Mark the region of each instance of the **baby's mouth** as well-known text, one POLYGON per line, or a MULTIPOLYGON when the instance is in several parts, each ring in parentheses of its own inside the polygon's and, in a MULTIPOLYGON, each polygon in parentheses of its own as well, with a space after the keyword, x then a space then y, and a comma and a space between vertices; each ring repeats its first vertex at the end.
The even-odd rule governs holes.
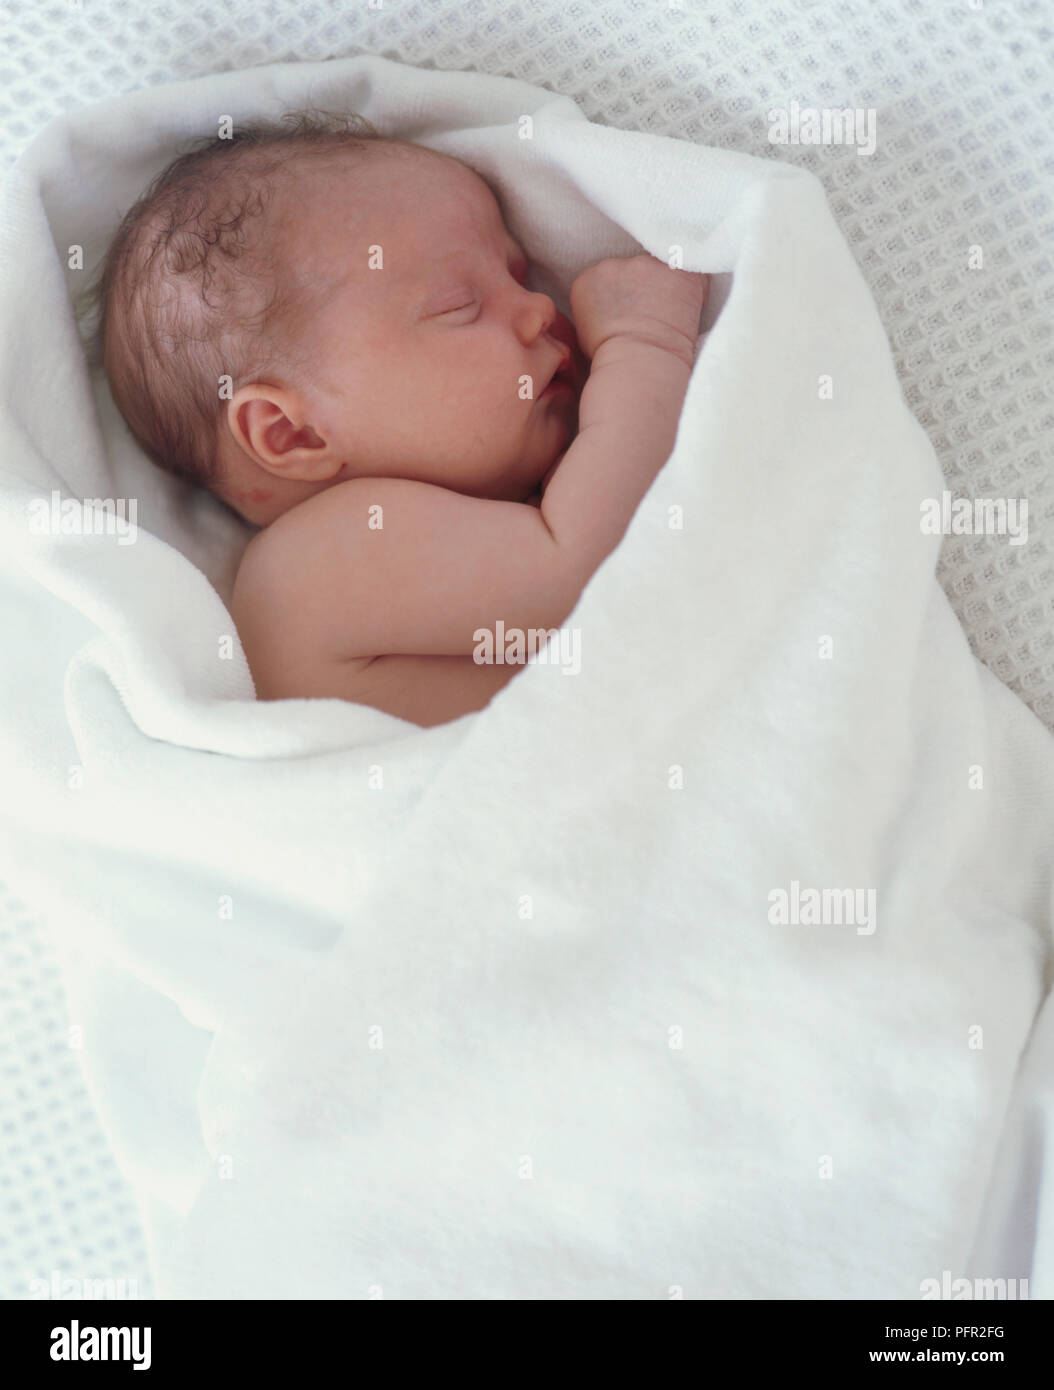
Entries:
POLYGON ((567 380, 576 393, 588 374, 588 364, 579 347, 575 327, 569 318, 558 312, 556 319, 549 329, 549 335, 568 354, 558 367, 551 380, 567 380))
POLYGON ((541 393, 541 399, 562 391, 573 394, 576 392, 576 384, 572 362, 567 361, 557 370, 541 393))
POLYGON ((563 340, 558 339, 565 352, 563 358, 556 368, 546 385, 541 394, 547 395, 559 388, 568 388, 573 392, 577 394, 579 380, 579 373, 575 353, 572 347, 563 340))
POLYGON ((541 394, 540 399, 544 400, 548 396, 555 396, 561 394, 568 396, 576 395, 573 378, 558 372, 549 384, 541 394))
POLYGON ((569 350, 566 356, 556 370, 546 389, 557 384, 562 384, 574 389, 576 382, 576 373, 573 355, 569 350))

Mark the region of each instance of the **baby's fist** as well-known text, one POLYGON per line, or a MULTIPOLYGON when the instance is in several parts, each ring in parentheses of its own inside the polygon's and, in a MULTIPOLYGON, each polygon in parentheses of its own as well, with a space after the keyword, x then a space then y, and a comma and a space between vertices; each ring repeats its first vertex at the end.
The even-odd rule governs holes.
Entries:
POLYGON ((665 348, 692 364, 700 319, 710 280, 707 275, 673 269, 647 253, 630 257, 605 259, 581 272, 570 288, 570 306, 582 352, 591 359, 603 343, 616 336, 624 336, 665 348))

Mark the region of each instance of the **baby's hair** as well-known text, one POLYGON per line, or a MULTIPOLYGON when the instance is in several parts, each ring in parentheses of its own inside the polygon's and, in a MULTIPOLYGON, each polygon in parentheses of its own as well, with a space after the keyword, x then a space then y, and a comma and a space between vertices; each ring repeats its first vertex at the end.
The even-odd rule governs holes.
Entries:
POLYGON ((207 488, 216 481, 218 431, 225 402, 220 395, 221 377, 232 377, 233 389, 290 363, 290 346, 317 306, 311 291, 281 259, 277 247, 291 215, 287 207, 275 206, 273 174, 295 154, 294 168, 379 146, 396 149, 403 143, 383 137, 364 117, 304 109, 287 113, 279 122, 261 121, 235 129, 230 138, 206 137, 166 166, 124 216, 80 308, 96 318, 88 350, 105 368, 114 401, 140 446, 159 467, 207 488))

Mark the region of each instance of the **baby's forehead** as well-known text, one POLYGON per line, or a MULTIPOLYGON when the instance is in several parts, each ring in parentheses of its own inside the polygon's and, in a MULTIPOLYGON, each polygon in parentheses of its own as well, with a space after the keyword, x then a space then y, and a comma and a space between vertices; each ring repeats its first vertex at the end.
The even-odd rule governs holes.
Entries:
POLYGON ((314 190, 305 198, 303 188, 290 188, 292 242, 297 252, 340 260, 350 252, 366 268, 362 252, 372 247, 381 247, 386 269, 399 276, 413 274, 424 266, 459 253, 469 257, 518 244, 506 225, 496 193, 481 175, 453 158, 415 147, 398 146, 371 152, 367 160, 357 152, 309 171, 314 190))

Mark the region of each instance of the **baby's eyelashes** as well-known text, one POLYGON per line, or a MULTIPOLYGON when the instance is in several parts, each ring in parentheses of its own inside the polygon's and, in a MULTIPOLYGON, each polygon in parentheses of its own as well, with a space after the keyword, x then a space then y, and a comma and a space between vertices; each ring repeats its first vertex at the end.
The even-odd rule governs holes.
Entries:
POLYGON ((456 314, 469 310, 476 310, 478 307, 478 302, 473 300, 440 312, 440 317, 445 317, 449 315, 456 314))
MULTIPOLYGON (((439 318, 462 313, 466 314, 463 322, 472 322, 478 316, 479 306, 479 300, 477 296, 457 304, 453 304, 446 308, 442 308, 428 316, 439 318)), ((519 260, 512 263, 509 267, 509 272, 512 276, 521 286, 525 286, 528 272, 528 266, 526 260, 519 260)))

